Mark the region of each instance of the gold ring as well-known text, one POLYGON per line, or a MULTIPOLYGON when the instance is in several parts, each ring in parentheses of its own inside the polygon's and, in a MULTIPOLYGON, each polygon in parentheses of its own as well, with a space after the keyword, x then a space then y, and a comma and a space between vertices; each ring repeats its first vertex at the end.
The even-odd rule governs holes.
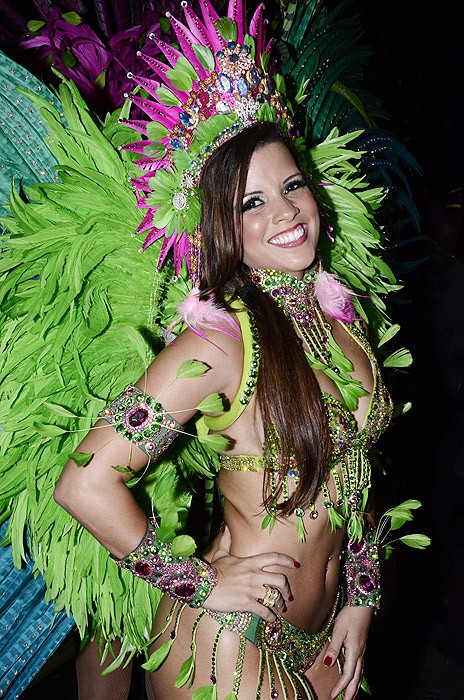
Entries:
POLYGON ((280 595, 279 590, 271 586, 264 585, 267 590, 266 594, 262 602, 262 606, 263 605, 270 608, 274 607, 275 604, 280 595))

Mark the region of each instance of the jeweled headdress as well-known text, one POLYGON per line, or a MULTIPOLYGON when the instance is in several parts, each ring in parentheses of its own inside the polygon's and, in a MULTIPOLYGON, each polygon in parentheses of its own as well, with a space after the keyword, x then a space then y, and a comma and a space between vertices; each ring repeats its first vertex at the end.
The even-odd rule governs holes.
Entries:
POLYGON ((164 237, 158 264, 162 264, 169 250, 173 247, 175 275, 179 272, 183 259, 186 259, 191 278, 195 283, 198 273, 198 227, 201 211, 201 192, 198 185, 203 165, 214 150, 225 141, 252 124, 261 121, 281 122, 287 131, 291 124, 283 96, 277 91, 269 69, 270 57, 265 44, 263 5, 259 4, 247 28, 242 0, 230 0, 227 17, 219 18, 208 0, 200 0, 202 20, 183 2, 186 24, 182 23, 167 13, 178 41, 180 51, 152 36, 151 38, 166 58, 167 64, 140 53, 153 72, 153 78, 129 74, 139 86, 140 93, 130 95, 131 102, 148 116, 150 120, 127 120, 128 124, 142 133, 147 138, 125 147, 144 156, 137 162, 144 172, 142 176, 133 180, 139 206, 148 210, 136 233, 147 233, 142 249, 146 249, 154 240, 164 237))

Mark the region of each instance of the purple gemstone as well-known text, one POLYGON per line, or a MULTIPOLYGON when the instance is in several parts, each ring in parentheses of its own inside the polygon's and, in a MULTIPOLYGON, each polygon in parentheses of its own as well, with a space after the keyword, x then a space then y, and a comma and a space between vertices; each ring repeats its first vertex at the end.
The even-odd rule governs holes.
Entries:
POLYGON ((358 554, 363 550, 365 543, 364 539, 362 539, 362 540, 358 542, 354 542, 350 543, 350 549, 353 554, 358 554))
POLYGON ((196 592, 196 588, 193 584, 189 583, 183 583, 175 588, 175 594, 182 598, 187 598, 191 596, 196 592))
POLYGON ((141 425, 148 417, 148 413, 147 409, 143 408, 138 408, 128 416, 128 421, 129 425, 133 427, 137 427, 141 425))
POLYGON ((272 700, 276 700, 279 696, 279 694, 278 690, 274 688, 273 690, 272 688, 271 694, 270 696, 272 700))
POLYGON ((138 560, 140 561, 135 562, 133 566, 133 569, 136 574, 142 577, 146 577, 150 575, 151 571, 151 567, 150 565, 147 561, 143 560, 138 560))
POLYGON ((371 578, 367 575, 364 574, 359 577, 359 584, 367 593, 371 593, 374 589, 374 584, 371 578))

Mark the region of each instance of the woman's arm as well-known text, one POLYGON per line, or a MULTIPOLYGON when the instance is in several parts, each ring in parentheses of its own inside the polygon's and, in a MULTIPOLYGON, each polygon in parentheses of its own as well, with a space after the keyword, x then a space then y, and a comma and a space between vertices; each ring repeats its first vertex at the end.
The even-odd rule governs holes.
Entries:
MULTIPOLYGON (((265 583, 279 588, 283 600, 289 600, 290 590, 285 576, 265 571, 270 567, 279 566, 291 568, 295 565, 294 560, 286 555, 272 553, 242 559, 226 554, 211 568, 196 557, 173 558, 168 545, 156 541, 156 529, 149 535, 151 555, 147 548, 147 517, 137 504, 125 483, 148 464, 146 453, 116 432, 111 424, 102 419, 92 429, 76 451, 94 455, 85 467, 78 467, 72 459, 66 465, 55 489, 55 500, 97 538, 123 566, 140 575, 132 565, 143 546, 145 557, 158 564, 157 575, 143 577, 175 598, 176 580, 196 583, 190 602, 196 606, 199 602, 217 610, 249 610, 260 614, 267 619, 274 620, 274 613, 257 602, 265 583), (129 473, 120 470, 113 467, 129 467, 129 473)), ((174 428, 166 444, 175 439, 178 429, 197 413, 196 406, 209 394, 217 392, 232 397, 238 389, 242 368, 241 343, 218 332, 209 343, 187 330, 160 354, 136 385, 163 409, 179 426, 174 428), (187 358, 202 361, 210 369, 201 376, 185 378, 176 378, 177 370, 187 358)), ((186 595, 178 597, 186 602, 186 595)), ((152 572, 157 567, 149 566, 152 572)), ((110 404, 110 414, 114 412, 110 404)))
POLYGON ((336 617, 331 642, 326 652, 324 663, 328 667, 332 666, 338 657, 342 661, 343 673, 332 692, 332 697, 336 699, 343 690, 345 700, 355 699, 361 683, 363 672, 363 661, 369 629, 374 612, 379 608, 380 602, 379 546, 375 540, 375 529, 372 523, 372 513, 369 513, 364 524, 362 538, 358 541, 348 540, 343 571, 346 583, 347 603, 336 617))

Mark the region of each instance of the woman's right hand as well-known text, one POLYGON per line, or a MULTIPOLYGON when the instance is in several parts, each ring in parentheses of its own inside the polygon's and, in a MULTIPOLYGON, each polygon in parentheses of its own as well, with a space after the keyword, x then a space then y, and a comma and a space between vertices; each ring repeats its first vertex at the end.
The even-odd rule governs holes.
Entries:
POLYGON ((212 556, 208 558, 209 563, 217 569, 218 575, 218 582, 211 593, 202 605, 207 609, 222 612, 249 611, 257 614, 264 619, 272 623, 276 618, 273 609, 283 613, 286 609, 286 603, 293 600, 291 590, 286 575, 269 570, 275 567, 279 567, 292 569, 300 567, 297 561, 287 555, 273 552, 254 555, 247 557, 237 557, 230 554, 230 533, 226 527, 212 556), (265 607, 262 602, 268 591, 268 587, 272 587, 278 590, 279 594, 273 608, 265 607))

